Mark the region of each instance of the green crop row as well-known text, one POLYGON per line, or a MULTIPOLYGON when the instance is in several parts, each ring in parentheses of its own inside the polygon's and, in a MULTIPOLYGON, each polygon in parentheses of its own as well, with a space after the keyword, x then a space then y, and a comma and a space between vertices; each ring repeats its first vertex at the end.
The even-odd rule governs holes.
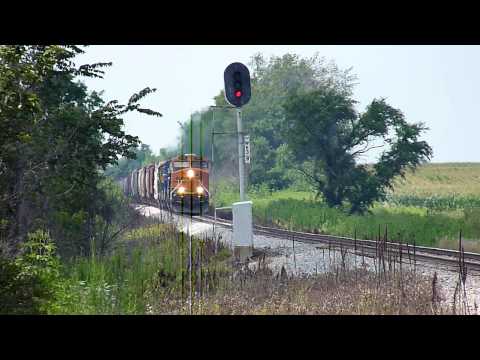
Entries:
POLYGON ((402 195, 391 195, 387 197, 386 203, 396 206, 419 207, 423 207, 432 210, 454 210, 470 208, 480 208, 480 197, 474 196, 458 196, 454 195, 440 196, 426 196, 422 197, 418 196, 402 195))

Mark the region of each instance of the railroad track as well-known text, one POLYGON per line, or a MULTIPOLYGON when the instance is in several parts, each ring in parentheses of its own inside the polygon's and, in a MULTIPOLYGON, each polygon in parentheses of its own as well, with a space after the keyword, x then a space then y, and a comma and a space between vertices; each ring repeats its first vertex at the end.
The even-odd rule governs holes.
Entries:
MULTIPOLYGON (((349 249, 354 251, 355 255, 362 255, 379 258, 385 260, 392 260, 405 262, 420 261, 445 265, 450 270, 457 271, 462 267, 468 270, 480 273, 480 254, 447 249, 420 246, 403 243, 392 242, 381 240, 369 240, 320 234, 316 234, 282 229, 278 228, 254 225, 254 232, 255 234, 268 236, 314 244, 324 244, 331 248, 349 249)), ((193 219, 201 222, 213 224, 215 221, 214 217, 205 215, 203 216, 194 216, 193 219)), ((232 222, 224 219, 219 220, 217 216, 216 224, 229 228, 232 228, 232 222)))

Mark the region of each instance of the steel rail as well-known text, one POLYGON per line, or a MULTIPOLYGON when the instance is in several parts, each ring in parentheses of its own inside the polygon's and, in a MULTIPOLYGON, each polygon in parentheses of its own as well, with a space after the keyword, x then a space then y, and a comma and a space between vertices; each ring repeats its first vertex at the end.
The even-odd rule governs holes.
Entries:
MULTIPOLYGON (((411 261, 414 256, 415 260, 421 260, 429 262, 443 263, 460 267, 460 255, 463 259, 463 264, 470 270, 480 271, 480 254, 476 253, 466 252, 461 253, 457 250, 446 249, 414 245, 407 243, 402 243, 380 240, 375 240, 357 239, 346 237, 330 235, 309 233, 278 228, 254 225, 254 233, 260 235, 279 237, 285 239, 294 239, 296 241, 314 244, 321 243, 336 247, 354 248, 356 255, 362 255, 373 254, 377 257, 394 256, 398 258, 401 251, 403 259, 411 261)), ((191 217, 195 220, 206 223, 214 223, 215 221, 213 217, 207 215, 191 217)), ((216 224, 229 228, 233 227, 231 221, 223 219, 220 222, 217 217, 216 224)))

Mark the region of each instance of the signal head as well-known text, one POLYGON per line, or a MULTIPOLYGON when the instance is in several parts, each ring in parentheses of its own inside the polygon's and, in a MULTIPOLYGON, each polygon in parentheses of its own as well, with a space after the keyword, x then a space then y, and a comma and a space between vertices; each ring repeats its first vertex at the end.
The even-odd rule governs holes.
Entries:
POLYGON ((250 75, 248 69, 244 64, 240 63, 232 63, 226 68, 224 73, 225 91, 225 97, 227 101, 232 105, 236 107, 240 107, 244 105, 249 101, 251 96, 251 92, 250 75))

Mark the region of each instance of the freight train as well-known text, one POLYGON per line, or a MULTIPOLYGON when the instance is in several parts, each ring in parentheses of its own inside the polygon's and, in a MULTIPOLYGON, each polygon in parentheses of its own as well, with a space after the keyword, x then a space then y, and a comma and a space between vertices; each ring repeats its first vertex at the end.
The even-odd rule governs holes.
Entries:
POLYGON ((149 165, 133 171, 125 178, 120 181, 125 195, 135 199, 136 202, 157 206, 172 211, 177 212, 195 214, 203 214, 208 210, 209 200, 209 162, 206 158, 192 154, 185 154, 172 159, 149 165))

